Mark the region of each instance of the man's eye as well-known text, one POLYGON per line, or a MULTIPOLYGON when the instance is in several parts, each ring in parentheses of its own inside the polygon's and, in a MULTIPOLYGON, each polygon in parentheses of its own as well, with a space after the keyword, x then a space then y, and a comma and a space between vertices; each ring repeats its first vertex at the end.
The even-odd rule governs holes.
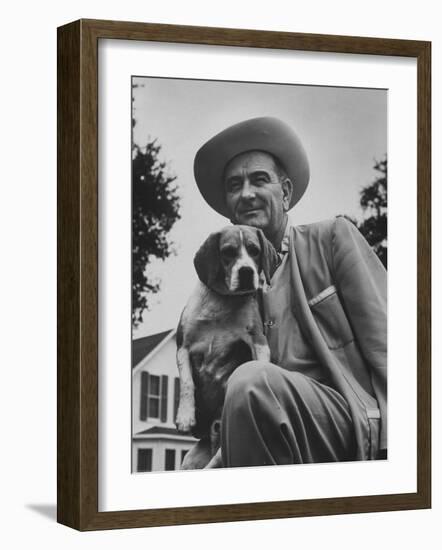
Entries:
POLYGON ((267 176, 265 175, 258 175, 252 180, 256 183, 261 185, 266 184, 269 180, 267 176))
POLYGON ((240 190, 241 188, 241 182, 239 181, 230 181, 228 185, 228 191, 231 192, 235 192, 240 190))

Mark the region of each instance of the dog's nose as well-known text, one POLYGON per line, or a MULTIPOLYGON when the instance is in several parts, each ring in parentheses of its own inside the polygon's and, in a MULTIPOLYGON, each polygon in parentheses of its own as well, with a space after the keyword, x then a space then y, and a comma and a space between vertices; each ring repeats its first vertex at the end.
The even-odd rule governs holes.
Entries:
POLYGON ((254 290, 254 270, 250 267, 245 266, 240 268, 238 272, 239 280, 239 290, 254 290))

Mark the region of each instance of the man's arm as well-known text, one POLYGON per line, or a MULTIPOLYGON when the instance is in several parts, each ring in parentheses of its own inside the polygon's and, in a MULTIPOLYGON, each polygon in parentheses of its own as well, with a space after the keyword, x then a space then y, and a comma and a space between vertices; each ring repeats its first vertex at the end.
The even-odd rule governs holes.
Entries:
POLYGON ((361 351, 369 368, 372 382, 381 413, 381 426, 380 447, 381 453, 387 446, 387 290, 387 273, 384 267, 365 239, 354 225, 343 217, 338 217, 335 221, 332 246, 333 254, 333 265, 336 283, 355 336, 361 351))

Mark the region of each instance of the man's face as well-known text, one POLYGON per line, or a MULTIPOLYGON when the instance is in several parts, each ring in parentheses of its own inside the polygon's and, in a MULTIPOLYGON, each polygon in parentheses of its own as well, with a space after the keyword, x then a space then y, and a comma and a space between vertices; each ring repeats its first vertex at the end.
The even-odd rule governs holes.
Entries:
POLYGON ((240 224, 252 226, 262 229, 266 233, 272 233, 280 228, 283 224, 284 214, 287 209, 292 189, 290 181, 279 176, 273 157, 265 152, 255 151, 250 151, 237 156, 228 163, 225 170, 224 179, 226 198, 226 203, 231 221, 235 224, 240 224))

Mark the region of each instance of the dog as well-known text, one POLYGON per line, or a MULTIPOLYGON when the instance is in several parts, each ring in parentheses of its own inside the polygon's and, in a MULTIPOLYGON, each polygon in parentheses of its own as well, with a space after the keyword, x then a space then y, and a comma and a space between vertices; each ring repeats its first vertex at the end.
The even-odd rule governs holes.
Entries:
POLYGON ((198 456, 190 451, 183 462, 182 469, 210 468, 222 466, 220 447, 220 421, 227 382, 233 371, 240 365, 251 360, 270 360, 270 352, 265 335, 257 297, 257 292, 264 282, 269 283, 278 262, 276 251, 261 230, 247 226, 236 225, 227 227, 209 236, 195 255, 194 265, 200 281, 183 311, 177 328, 177 362, 180 378, 180 394, 176 422, 177 430, 182 433, 190 433, 199 438, 206 438, 210 443, 209 455, 204 457, 198 456))

